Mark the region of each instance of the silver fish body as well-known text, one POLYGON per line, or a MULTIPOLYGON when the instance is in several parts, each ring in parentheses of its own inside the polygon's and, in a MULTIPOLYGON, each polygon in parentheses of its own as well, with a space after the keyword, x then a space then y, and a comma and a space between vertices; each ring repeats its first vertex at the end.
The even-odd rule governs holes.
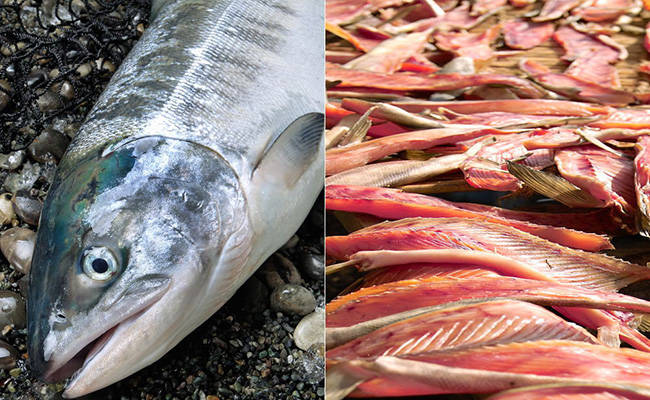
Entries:
POLYGON ((324 101, 323 3, 317 0, 161 1, 153 1, 152 23, 101 96, 63 158, 43 208, 32 265, 28 303, 29 355, 35 375, 52 382, 74 374, 63 395, 74 398, 105 387, 156 361, 217 310, 274 250, 280 247, 300 225, 323 184, 322 138, 324 101))

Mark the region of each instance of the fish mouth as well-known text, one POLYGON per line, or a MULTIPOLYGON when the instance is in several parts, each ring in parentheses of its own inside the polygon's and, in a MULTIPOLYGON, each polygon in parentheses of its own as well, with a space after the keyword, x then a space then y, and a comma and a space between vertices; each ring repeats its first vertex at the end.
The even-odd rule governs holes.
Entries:
POLYGON ((43 374, 43 380, 50 383, 59 382, 69 378, 73 379, 82 372, 85 366, 98 354, 103 350, 107 343, 109 343, 120 326, 125 325, 129 325, 145 313, 161 300, 167 292, 171 285, 169 279, 165 283, 158 286, 150 296, 138 306, 127 310, 116 310, 121 319, 115 321, 110 325, 107 324, 108 328, 99 331, 60 350, 54 358, 50 359, 49 364, 43 374))
POLYGON ((123 321, 119 322, 97 337, 93 339, 79 351, 61 365, 61 362, 54 364, 45 372, 44 380, 50 383, 59 382, 69 378, 73 378, 80 373, 84 366, 94 358, 104 347, 108 343, 119 326, 123 323, 137 318, 154 304, 150 304, 142 310, 130 316, 127 316, 123 321))

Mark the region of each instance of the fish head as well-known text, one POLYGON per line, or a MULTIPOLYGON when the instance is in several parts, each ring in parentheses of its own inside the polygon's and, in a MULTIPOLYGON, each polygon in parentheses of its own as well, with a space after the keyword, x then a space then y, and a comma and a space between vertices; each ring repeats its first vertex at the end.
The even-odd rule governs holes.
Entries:
POLYGON ((33 258, 28 297, 28 325, 30 361, 35 375, 45 381, 57 381, 74 375, 63 395, 76 397, 109 385, 154 362, 215 311, 213 295, 205 302, 215 268, 243 264, 246 260, 247 223, 244 210, 246 203, 239 190, 237 178, 226 163, 208 149, 186 142, 156 137, 130 142, 110 151, 98 152, 74 163, 62 164, 44 205, 33 258))

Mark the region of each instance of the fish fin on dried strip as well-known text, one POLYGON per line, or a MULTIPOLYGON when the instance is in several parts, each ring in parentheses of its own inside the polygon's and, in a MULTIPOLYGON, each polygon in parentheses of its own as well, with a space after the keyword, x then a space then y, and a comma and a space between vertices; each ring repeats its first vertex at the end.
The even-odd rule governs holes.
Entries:
POLYGON ((650 332, 650 315, 642 315, 640 319, 639 326, 638 324, 637 329, 641 332, 650 332))
POLYGON ((326 185, 355 185, 385 187, 393 187, 403 185, 420 181, 434 177, 460 168, 461 164, 470 156, 466 154, 454 154, 430 159, 426 161, 408 160, 390 161, 365 165, 336 174, 326 178, 326 185))
POLYGON ((343 399, 355 390, 359 385, 376 376, 376 374, 366 369, 356 367, 357 362, 345 362, 341 363, 330 363, 327 368, 325 381, 326 391, 325 400, 339 400, 343 399))
POLYGON ((347 109, 357 112, 368 112, 366 111, 374 106, 373 116, 397 123, 404 126, 415 129, 424 129, 440 128, 445 127, 441 122, 428 117, 423 116, 408 112, 396 106, 386 103, 377 103, 354 99, 344 99, 342 106, 347 109))
POLYGON ((602 207, 605 205, 603 201, 597 199, 587 192, 581 189, 559 176, 536 170, 529 167, 507 161, 507 167, 509 172, 537 192, 555 200, 570 207, 583 207, 587 208, 602 207))
POLYGON ((626 156, 618 157, 593 145, 583 145, 570 148, 558 149, 555 154, 555 163, 559 171, 565 179, 591 194, 596 198, 604 201, 607 206, 614 206, 622 213, 633 216, 637 209, 636 202, 634 161, 626 156))
POLYGON ((338 146, 345 146, 356 143, 362 142, 372 124, 369 117, 372 112, 377 107, 370 107, 364 114, 360 116, 357 120, 341 138, 338 143, 338 146))

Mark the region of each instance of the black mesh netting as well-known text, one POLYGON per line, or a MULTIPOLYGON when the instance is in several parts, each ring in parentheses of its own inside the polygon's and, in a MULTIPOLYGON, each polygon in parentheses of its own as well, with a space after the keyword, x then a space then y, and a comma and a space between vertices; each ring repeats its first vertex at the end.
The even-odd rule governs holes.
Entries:
POLYGON ((57 122, 73 123, 81 121, 103 89, 114 71, 120 64, 144 29, 149 16, 150 0, 1 0, 0 8, 0 153, 23 149, 49 124, 57 122))

